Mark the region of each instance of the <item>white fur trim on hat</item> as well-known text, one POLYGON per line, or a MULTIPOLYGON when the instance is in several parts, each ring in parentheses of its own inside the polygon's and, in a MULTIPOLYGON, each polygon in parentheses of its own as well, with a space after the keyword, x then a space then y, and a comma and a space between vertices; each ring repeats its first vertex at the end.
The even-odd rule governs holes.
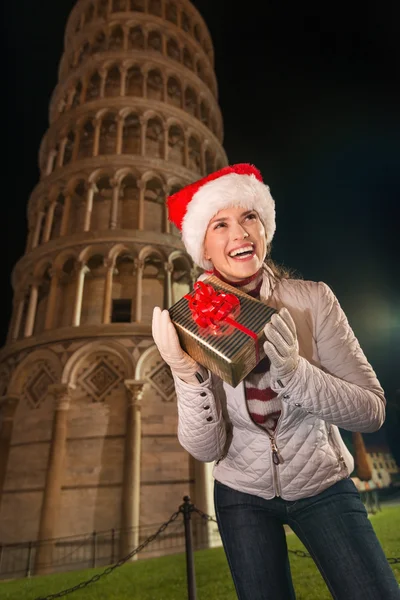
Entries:
POLYGON ((253 174, 249 175, 230 173, 205 184, 196 192, 188 205, 187 210, 182 222, 182 239, 188 252, 196 264, 207 270, 212 269, 212 263, 205 259, 203 246, 206 233, 210 220, 221 210, 232 207, 242 207, 246 210, 254 209, 258 214, 265 228, 267 243, 271 242, 275 232, 275 203, 269 191, 269 187, 257 179, 253 174))

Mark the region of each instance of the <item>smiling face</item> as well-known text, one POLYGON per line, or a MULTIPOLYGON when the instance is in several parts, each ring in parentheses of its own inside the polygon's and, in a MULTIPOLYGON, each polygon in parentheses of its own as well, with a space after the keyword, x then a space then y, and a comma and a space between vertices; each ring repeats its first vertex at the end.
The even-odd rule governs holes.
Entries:
POLYGON ((262 266, 266 253, 266 236, 264 226, 255 210, 245 210, 241 207, 231 207, 218 212, 209 222, 204 241, 204 258, 211 261, 215 269, 229 281, 236 282, 249 277, 256 273, 262 266))

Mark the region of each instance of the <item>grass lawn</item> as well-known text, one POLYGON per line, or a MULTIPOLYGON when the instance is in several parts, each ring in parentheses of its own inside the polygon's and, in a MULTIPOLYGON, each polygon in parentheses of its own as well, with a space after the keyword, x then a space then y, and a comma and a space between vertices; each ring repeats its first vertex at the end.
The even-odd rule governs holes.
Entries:
MULTIPOLYGON (((140 561, 120 567, 104 578, 84 589, 65 596, 74 600, 183 600, 187 599, 185 555, 175 555, 140 561)), ((236 600, 236 596, 222 548, 198 551, 195 555, 198 600, 236 600)), ((45 596, 75 585, 105 570, 103 568, 55 575, 17 580, 0 584, 0 600, 34 600, 40 596, 45 596)), ((291 565, 297 600, 332 600, 330 595, 312 560, 290 554, 291 565)), ((384 507, 383 512, 370 517, 387 557, 400 557, 400 506, 384 507)), ((293 550, 304 550, 303 546, 294 535, 288 534, 288 547, 293 550)), ((400 584, 400 563, 391 565, 400 584)))

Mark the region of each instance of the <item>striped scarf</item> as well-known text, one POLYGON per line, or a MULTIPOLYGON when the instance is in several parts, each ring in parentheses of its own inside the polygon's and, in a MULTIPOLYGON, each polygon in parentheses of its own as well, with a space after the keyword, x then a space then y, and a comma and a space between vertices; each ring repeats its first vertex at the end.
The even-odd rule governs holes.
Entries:
MULTIPOLYGON (((281 401, 276 398, 277 394, 270 388, 270 360, 265 356, 247 376, 244 381, 247 406, 252 420, 258 425, 266 429, 274 431, 281 412, 281 401)), ((218 271, 214 269, 213 274, 221 280, 260 301, 260 294, 263 278, 263 268, 252 276, 239 282, 231 282, 224 278, 218 271)))

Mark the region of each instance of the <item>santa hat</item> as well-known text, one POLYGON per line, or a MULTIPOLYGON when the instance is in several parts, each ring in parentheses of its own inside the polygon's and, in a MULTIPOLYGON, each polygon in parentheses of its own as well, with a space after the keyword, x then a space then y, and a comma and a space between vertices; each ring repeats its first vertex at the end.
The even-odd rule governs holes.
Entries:
POLYGON ((265 228, 267 243, 271 242, 275 231, 275 203, 266 184, 264 184, 260 172, 252 165, 243 163, 225 167, 193 183, 186 186, 168 198, 167 202, 169 219, 182 233, 182 239, 187 250, 196 264, 207 270, 212 269, 212 264, 204 258, 203 244, 209 222, 220 210, 232 207, 241 207, 248 210, 254 209, 258 214, 265 228))

